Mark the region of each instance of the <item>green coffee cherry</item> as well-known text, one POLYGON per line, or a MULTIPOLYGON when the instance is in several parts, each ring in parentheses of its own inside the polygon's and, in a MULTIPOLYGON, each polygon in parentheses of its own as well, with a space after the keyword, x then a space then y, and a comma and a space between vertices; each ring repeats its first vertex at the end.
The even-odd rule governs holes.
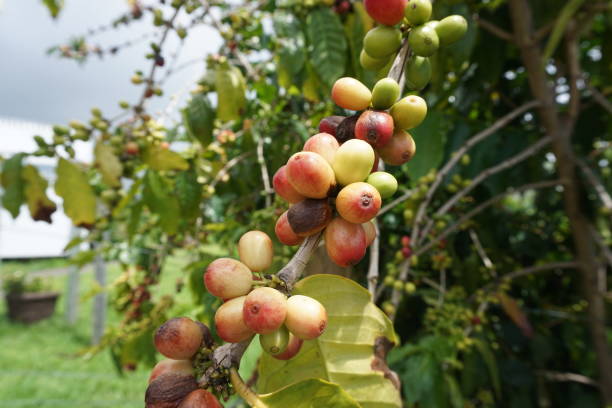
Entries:
POLYGON ((271 333, 267 334, 259 335, 260 343, 264 351, 272 355, 276 355, 281 353, 286 350, 289 342, 289 332, 287 328, 283 325, 277 330, 271 333))
POLYGON ((389 108, 396 102, 400 95, 400 90, 399 85, 394 79, 390 78, 383 78, 376 83, 373 89, 372 94, 372 106, 376 109, 385 110, 389 108))
POLYGON ((421 25, 423 26, 414 27, 410 32, 408 41, 411 48, 416 55, 424 57, 428 57, 434 54, 439 49, 439 39, 436 30, 426 25, 421 25))
POLYGON ((428 84, 431 78, 432 74, 431 66, 429 58, 414 55, 407 63, 405 69, 405 73, 406 85, 413 90, 421 90, 428 84))
POLYGON ((409 23, 413 26, 417 26, 423 24, 428 21, 431 16, 432 10, 432 6, 430 0, 409 0, 404 11, 405 16, 409 23))
POLYGON ((404 283, 400 280, 396 280, 393 285, 394 289, 399 290, 403 290, 404 286, 404 283))
POLYGON ((374 58, 369 55, 363 49, 360 54, 360 63, 363 68, 372 71, 377 71, 382 68, 388 63, 389 59, 388 57, 378 58, 374 58))
POLYGON ((435 26, 435 30, 438 36, 440 46, 447 46, 461 39, 465 34, 467 30, 467 21, 463 16, 457 15, 452 15, 443 19, 435 26))
POLYGON ((401 32, 396 28, 380 25, 367 32, 363 41, 363 48, 368 55, 374 58, 383 58, 392 54, 398 50, 401 45, 401 32))
POLYGON ((406 282, 404 286, 404 290, 407 294, 411 294, 415 292, 416 291, 416 287, 414 283, 410 282, 406 282))
POLYGON ((396 178, 389 173, 380 171, 371 174, 367 179, 367 183, 375 187, 380 194, 381 198, 385 199, 390 197, 397 191, 398 185, 396 178))

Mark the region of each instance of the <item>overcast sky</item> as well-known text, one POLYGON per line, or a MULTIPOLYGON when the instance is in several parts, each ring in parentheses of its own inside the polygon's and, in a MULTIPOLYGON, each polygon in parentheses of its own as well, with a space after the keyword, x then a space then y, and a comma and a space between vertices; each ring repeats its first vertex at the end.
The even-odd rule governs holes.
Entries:
MULTIPOLYGON (((90 28, 106 24, 127 10, 126 0, 65 0, 66 6, 57 20, 53 20, 41 1, 0 0, 0 116, 17 118, 50 123, 65 123, 72 119, 87 119, 89 110, 93 106, 97 106, 110 116, 119 112, 117 101, 123 99, 133 102, 140 96, 141 88, 132 85, 129 80, 135 69, 148 71, 149 61, 143 58, 148 49, 148 41, 127 49, 114 56, 108 56, 101 60, 95 57, 81 66, 74 61, 48 56, 45 51, 50 47, 66 42, 71 36, 84 33, 90 28)), ((181 53, 178 65, 217 50, 221 42, 215 32, 202 26, 191 33, 181 53)), ((152 31, 151 17, 147 16, 144 20, 134 23, 129 27, 96 36, 91 39, 105 48, 136 38, 152 31)), ((203 64, 195 64, 175 75, 168 83, 168 96, 186 87, 203 70, 203 64)), ((178 42, 175 35, 170 35, 170 52, 174 52, 178 42)), ((153 105, 159 109, 167 103, 167 98, 153 105)))

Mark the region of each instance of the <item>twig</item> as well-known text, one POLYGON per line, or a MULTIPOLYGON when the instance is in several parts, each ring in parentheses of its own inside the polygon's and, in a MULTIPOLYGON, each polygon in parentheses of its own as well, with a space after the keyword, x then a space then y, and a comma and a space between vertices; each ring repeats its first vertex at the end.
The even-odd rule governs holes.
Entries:
MULTIPOLYGON (((591 223, 590 228, 591 234, 596 242, 600 248, 608 264, 612 269, 612 251, 609 247, 604 241, 600 234, 595 227, 591 223)), ((606 290, 608 289, 604 289, 604 291, 606 290)))
POLYGON ((254 153, 251 151, 247 151, 233 158, 227 162, 221 170, 217 173, 215 177, 212 181, 210 185, 211 188, 214 188, 223 178, 228 173, 230 169, 236 165, 241 161, 254 153))
POLYGON ((286 292, 290 293, 296 281, 298 280, 306 266, 312 254, 316 250, 322 234, 320 232, 310 236, 303 242, 294 256, 277 274, 278 278, 286 284, 286 292))
POLYGON ((368 289, 374 298, 375 296, 378 282, 379 270, 379 249, 380 243, 378 222, 374 218, 373 222, 376 230, 376 236, 374 240, 370 246, 370 253, 369 266, 367 275, 368 289))
POLYGON ((264 151, 264 137, 257 131, 258 140, 257 147, 257 157, 261 172, 261 175, 264 186, 265 202, 266 208, 269 208, 272 204, 271 198, 274 193, 270 183, 270 179, 265 160, 264 151))
POLYGON ((478 236, 475 230, 471 229, 470 228, 469 233, 470 237, 485 267, 491 271, 496 276, 495 267, 493 263, 486 253, 478 236))
POLYGON ((552 262, 540 265, 535 265, 508 273, 498 278, 493 282, 486 285, 481 289, 484 291, 489 291, 494 290, 503 282, 508 282, 521 277, 551 270, 558 269, 576 269, 579 267, 579 263, 575 261, 563 261, 561 262, 552 262))
MULTIPOLYGON (((245 69, 248 76, 253 79, 257 79, 258 75, 256 71, 243 53, 236 47, 231 51, 238 59, 240 63, 245 69)), ((208 16, 213 26, 221 33, 226 31, 223 27, 221 23, 213 14, 214 13, 209 13, 208 16)), ((209 1, 201 0, 200 1, 203 5, 207 5, 209 1)))
POLYGON ((574 21, 570 21, 566 32, 565 47, 568 70, 568 79, 570 90, 570 98, 568 108, 568 119, 570 122, 566 127, 568 130, 568 137, 574 127, 580 110, 580 92, 578 88, 578 81, 582 76, 580 66, 580 58, 578 50, 578 42, 576 24, 574 21))
POLYGON ((612 210, 612 198, 602 183, 597 176, 593 171, 584 161, 579 158, 574 156, 574 160, 580 168, 584 174, 591 185, 592 185, 604 207, 608 209, 608 210, 612 210))
POLYGON ((551 180, 549 181, 545 181, 527 184, 516 188, 511 188, 506 191, 495 196, 482 203, 470 211, 453 224, 448 227, 442 232, 417 250, 414 252, 417 257, 430 249, 457 229, 466 221, 472 218, 487 208, 500 201, 508 195, 518 193, 527 190, 550 187, 562 184, 560 180, 551 180))
POLYGON ((403 202, 409 198, 414 194, 414 190, 407 190, 406 192, 386 205, 382 207, 378 214, 379 217, 395 207, 397 205, 403 202))
MULTIPOLYGON (((440 216, 446 214, 457 202, 490 176, 494 175, 528 158, 536 153, 551 142, 552 138, 553 137, 547 136, 540 139, 536 143, 525 149, 518 154, 507 159, 495 166, 489 168, 480 173, 470 184, 458 192, 442 206, 436 211, 435 215, 440 216)), ((423 230, 422 239, 424 239, 430 231, 433 226, 433 221, 432 219, 423 230)))
POLYGON ((476 15, 475 18, 476 23, 485 30, 489 32, 495 36, 505 41, 514 42, 514 38, 511 33, 488 21, 483 19, 476 15))
MULTIPOLYGON (((394 79, 396 82, 400 83, 403 77, 402 75, 407 59, 409 55, 410 48, 407 39, 405 39, 389 71, 387 77, 394 79)), ((404 87, 400 86, 400 90, 404 87)))
POLYGON ((540 375, 546 379, 551 381, 566 382, 576 382, 581 384, 590 385, 595 387, 599 387, 599 383, 592 379, 583 375, 574 373, 566 373, 544 370, 537 370, 536 374, 540 375))
POLYGON ((590 85, 588 85, 588 89, 597 103, 611 114, 612 114, 612 103, 599 91, 595 88, 590 85))
MULTIPOLYGON (((151 87, 154 82, 155 73, 159 65, 158 64, 156 58, 154 58, 148 75, 144 82, 146 86, 142 94, 138 103, 134 107, 134 111, 138 113, 141 112, 145 102, 148 96, 151 91, 151 87)), ((170 19, 165 23, 165 27, 160 39, 157 45, 159 50, 161 50, 163 45, 167 38, 168 34, 173 27, 173 23, 180 11, 181 7, 177 7, 174 12, 170 19)))
POLYGON ((442 305, 444 301, 444 295, 446 291, 446 270, 447 269, 443 268, 440 271, 440 283, 439 285, 441 289, 438 296, 438 306, 442 305))

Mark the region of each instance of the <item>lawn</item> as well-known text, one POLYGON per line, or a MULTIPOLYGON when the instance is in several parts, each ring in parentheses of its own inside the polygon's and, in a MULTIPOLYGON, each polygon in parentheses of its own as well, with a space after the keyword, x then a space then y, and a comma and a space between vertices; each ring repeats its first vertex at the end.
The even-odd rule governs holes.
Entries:
MULTIPOLYGON (((0 407, 118 407, 140 407, 144 405, 143 398, 148 376, 148 368, 144 367, 120 377, 116 372, 108 352, 104 352, 87 361, 74 355, 80 350, 89 345, 91 340, 91 317, 93 300, 85 295, 93 288, 93 274, 90 270, 81 274, 80 293, 84 300, 79 305, 79 315, 77 323, 73 326, 68 325, 64 317, 64 297, 60 298, 55 315, 50 319, 29 326, 8 322, 3 301, 0 305, 0 407)), ((164 271, 164 279, 158 291, 168 293, 174 284, 182 269, 178 260, 171 260, 164 271)), ((3 272, 22 268, 26 273, 45 268, 63 267, 62 262, 47 261, 22 265, 14 263, 6 263, 2 265, 3 272)), ((63 290, 66 286, 67 276, 53 278, 53 287, 63 290)), ((111 324, 118 321, 119 316, 109 307, 107 321, 111 324)), ((108 279, 111 283, 119 272, 118 268, 110 266, 108 279)))

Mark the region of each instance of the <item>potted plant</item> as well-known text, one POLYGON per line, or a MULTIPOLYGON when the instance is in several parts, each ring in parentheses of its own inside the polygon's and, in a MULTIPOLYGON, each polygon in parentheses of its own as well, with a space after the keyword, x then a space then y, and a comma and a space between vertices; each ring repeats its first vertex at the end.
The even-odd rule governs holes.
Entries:
POLYGON ((31 279, 26 276, 23 272, 18 271, 4 276, 3 286, 8 312, 8 316, 11 321, 16 321, 24 323, 32 323, 49 317, 53 314, 59 293, 50 290, 49 283, 38 277, 31 279))

